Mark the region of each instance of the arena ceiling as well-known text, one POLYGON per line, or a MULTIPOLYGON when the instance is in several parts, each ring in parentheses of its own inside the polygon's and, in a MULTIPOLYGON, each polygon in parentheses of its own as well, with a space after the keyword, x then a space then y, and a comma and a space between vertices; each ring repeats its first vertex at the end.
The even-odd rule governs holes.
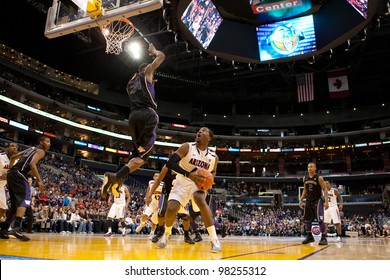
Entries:
MULTIPOLYGON (((324 53, 316 56, 314 64, 309 59, 273 64, 253 64, 249 67, 247 63, 239 63, 235 70, 231 60, 221 59, 218 66, 214 57, 193 47, 187 53, 185 41, 180 33, 168 32, 162 9, 130 18, 146 36, 148 40, 167 53, 167 59, 158 71, 171 77, 158 77, 158 99, 169 101, 173 100, 177 101, 212 104, 216 113, 230 112, 233 104, 237 104, 237 110, 248 110, 252 113, 263 113, 269 107, 278 106, 279 113, 290 113, 293 106, 308 106, 297 103, 295 74, 313 72, 324 78, 327 71, 339 67, 347 67, 350 89, 354 98, 350 100, 351 106, 356 106, 388 100, 390 69, 390 18, 384 1, 383 7, 368 25, 366 33, 362 32, 351 37, 349 48, 346 42, 333 49, 333 53, 324 53)), ((105 54, 105 42, 99 30, 95 28, 56 38, 49 39, 44 36, 44 30, 47 9, 52 5, 52 0, 22 0, 20 1, 6 1, 3 5, 3 11, 9 11, 9 16, 1 17, 2 29, 1 41, 8 46, 57 69, 97 83, 111 90, 122 91, 128 79, 137 68, 140 62, 134 60, 125 52, 118 56, 105 54)), ((325 82, 319 84, 318 94, 326 94, 325 82)), ((318 103, 311 110, 320 110, 324 103, 318 103)), ((178 1, 171 1, 173 5, 178 1)))

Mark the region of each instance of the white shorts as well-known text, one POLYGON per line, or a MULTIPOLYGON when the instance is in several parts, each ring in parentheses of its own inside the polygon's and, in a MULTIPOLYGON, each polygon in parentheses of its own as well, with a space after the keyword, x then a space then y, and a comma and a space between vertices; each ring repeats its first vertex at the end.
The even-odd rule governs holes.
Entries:
POLYGON ((121 204, 113 203, 111 207, 107 216, 109 218, 116 219, 114 218, 119 219, 124 218, 125 210, 126 203, 121 204))
POLYGON ((4 209, 6 210, 8 209, 7 204, 7 199, 5 190, 6 180, 1 180, 0 183, 0 209, 4 209))
POLYGON ((143 212, 143 215, 147 215, 145 216, 149 217, 155 213, 159 214, 158 213, 158 205, 160 197, 160 194, 153 194, 152 196, 152 200, 150 204, 149 205, 145 205, 143 212))
POLYGON ((324 222, 328 224, 330 224, 332 221, 333 219, 333 224, 340 224, 341 221, 339 211, 338 206, 332 206, 334 207, 329 207, 328 209, 324 211, 324 222))
MULTIPOLYGON (((194 202, 193 198, 193 194, 196 192, 201 191, 195 184, 195 183, 191 184, 187 184, 186 186, 179 185, 181 184, 176 180, 172 188, 169 196, 168 201, 173 200, 175 200, 179 202, 184 209, 191 199, 192 200, 193 210, 196 212, 200 212, 199 208, 194 202)), ((206 196, 206 192, 204 192, 205 197, 206 196)))

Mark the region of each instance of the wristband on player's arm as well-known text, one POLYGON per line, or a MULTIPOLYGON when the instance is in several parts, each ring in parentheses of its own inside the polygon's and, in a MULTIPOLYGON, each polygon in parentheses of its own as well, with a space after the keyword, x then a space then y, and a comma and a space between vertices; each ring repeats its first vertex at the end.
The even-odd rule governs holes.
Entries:
POLYGON ((166 164, 167 167, 172 170, 186 177, 189 177, 190 173, 179 166, 179 164, 178 164, 181 159, 175 152, 169 159, 167 163, 166 164))

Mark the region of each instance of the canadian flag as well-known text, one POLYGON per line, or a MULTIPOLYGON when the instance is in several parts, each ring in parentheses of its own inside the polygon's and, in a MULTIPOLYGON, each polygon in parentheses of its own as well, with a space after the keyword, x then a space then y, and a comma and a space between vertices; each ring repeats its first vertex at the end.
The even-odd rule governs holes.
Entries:
POLYGON ((328 82, 329 91, 330 95, 330 98, 342 98, 349 97, 349 90, 348 83, 347 70, 348 69, 344 68, 343 69, 339 69, 327 72, 328 82))

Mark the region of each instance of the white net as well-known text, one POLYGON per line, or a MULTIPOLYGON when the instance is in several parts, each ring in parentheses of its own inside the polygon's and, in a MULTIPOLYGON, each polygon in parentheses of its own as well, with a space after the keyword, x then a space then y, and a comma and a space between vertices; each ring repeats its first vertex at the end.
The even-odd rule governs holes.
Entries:
POLYGON ((119 55, 122 51, 122 43, 130 37, 134 32, 134 26, 128 19, 122 18, 116 21, 110 22, 100 27, 101 31, 103 35, 106 40, 106 53, 110 54, 114 54, 119 55))

